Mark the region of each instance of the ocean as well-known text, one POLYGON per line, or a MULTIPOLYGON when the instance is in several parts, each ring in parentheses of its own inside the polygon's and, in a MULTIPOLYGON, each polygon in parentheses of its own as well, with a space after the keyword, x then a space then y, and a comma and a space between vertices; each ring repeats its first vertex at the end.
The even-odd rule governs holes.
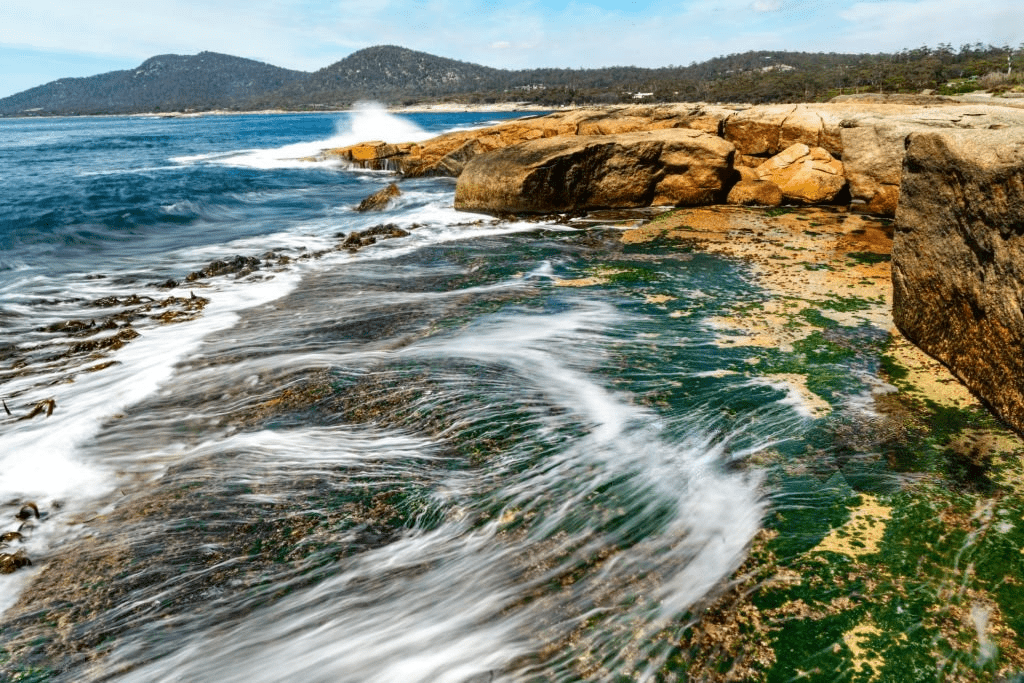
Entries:
MULTIPOLYGON (((306 160, 322 149, 366 140, 409 141, 514 115, 466 113, 394 115, 368 107, 348 113, 0 120, 0 395, 12 415, 0 414, 0 532, 22 531, 4 552, 20 551, 32 564, 0 577, 0 631, 25 681, 496 681, 651 680, 678 655, 675 647, 695 608, 719 594, 742 562, 776 495, 750 456, 802 448, 817 421, 798 393, 758 375, 748 349, 722 344, 713 320, 763 296, 744 261, 662 244, 623 245, 619 237, 639 216, 609 213, 582 220, 505 220, 454 211, 452 178, 401 179, 402 194, 382 213, 357 213, 358 201, 396 179, 392 174, 306 160), (345 236, 383 224, 401 235, 350 251, 345 236)), ((799 509, 814 508, 814 491, 801 493, 799 509)))

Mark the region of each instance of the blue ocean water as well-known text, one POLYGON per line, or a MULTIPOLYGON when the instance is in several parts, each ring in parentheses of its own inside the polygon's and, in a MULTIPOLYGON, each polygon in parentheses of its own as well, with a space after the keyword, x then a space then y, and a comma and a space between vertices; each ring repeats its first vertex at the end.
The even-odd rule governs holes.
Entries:
POLYGON ((335 218, 337 206, 359 201, 367 184, 334 166, 299 162, 295 159, 331 146, 381 135, 403 137, 400 133, 438 132, 457 127, 483 124, 511 114, 412 114, 400 120, 366 112, 361 123, 344 114, 210 116, 194 119, 131 117, 4 120, 0 126, 0 280, 9 283, 18 271, 50 275, 141 267, 167 253, 285 231, 335 218))
POLYGON ((410 140, 497 120, 498 114, 413 114, 402 117, 370 109, 338 114, 0 120, 0 393, 13 415, 0 423, 0 505, 15 511, 31 500, 43 511, 21 544, 34 565, 0 578, 0 629, 39 680, 403 681, 580 680, 582 661, 602 661, 594 681, 625 674, 647 679, 670 654, 670 642, 654 637, 736 568, 765 511, 756 475, 730 470, 728 464, 791 435, 806 421, 784 391, 743 377, 743 352, 719 346, 705 321, 752 291, 740 266, 708 255, 622 249, 615 225, 504 221, 454 211, 452 179, 405 179, 400 198, 380 214, 359 214, 352 207, 395 176, 307 160, 322 149, 371 139, 410 140), (65 642, 34 636, 40 604, 56 599, 47 581, 63 586, 53 613, 73 609, 79 623, 65 642), (345 235, 384 223, 409 232, 351 253, 342 246, 345 235), (236 255, 259 263, 255 268, 188 276, 236 255), (613 274, 602 287, 563 286, 596 273, 613 274), (656 296, 672 291, 673 317, 656 296))

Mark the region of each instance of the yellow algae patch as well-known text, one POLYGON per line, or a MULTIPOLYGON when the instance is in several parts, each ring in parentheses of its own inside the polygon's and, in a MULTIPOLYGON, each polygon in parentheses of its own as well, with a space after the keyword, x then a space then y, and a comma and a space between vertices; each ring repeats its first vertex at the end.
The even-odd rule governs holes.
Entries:
POLYGON ((891 251, 891 229, 879 221, 821 208, 784 209, 781 214, 743 207, 718 206, 680 209, 637 228, 625 231, 620 238, 623 243, 632 244, 661 239, 677 240, 692 243, 704 251, 747 261, 758 284, 779 296, 793 297, 811 302, 852 297, 877 301, 877 306, 848 314, 821 312, 843 325, 858 325, 865 322, 885 330, 891 326, 889 312, 891 301, 890 264, 884 257, 891 251))
POLYGON ((880 629, 868 621, 864 621, 843 635, 843 641, 852 653, 853 665, 854 670, 862 674, 867 667, 872 670, 871 680, 876 679, 880 674, 885 662, 879 655, 869 652, 866 648, 867 642, 872 638, 884 635, 880 629))
POLYGON ((591 276, 587 277, 574 279, 555 279, 554 285, 560 287, 583 287, 607 284, 609 281, 607 277, 591 276))
POLYGON ((703 377, 721 378, 723 377, 741 374, 735 371, 724 369, 719 369, 717 370, 709 371, 697 373, 696 376, 703 377))
POLYGON ((890 329, 892 321, 889 306, 880 303, 876 306, 855 312, 838 311, 823 307, 819 311, 822 316, 831 320, 844 327, 857 327, 866 323, 880 330, 890 329))
POLYGON ((903 336, 896 328, 892 328, 890 345, 887 353, 896 363, 907 371, 908 375, 899 382, 908 393, 923 399, 927 399, 945 407, 967 407, 980 405, 967 388, 943 365, 926 354, 903 336))
POLYGON ((851 518, 842 526, 832 530, 818 545, 808 552, 812 553, 829 551, 853 557, 877 553, 886 527, 885 520, 891 519, 892 508, 880 504, 876 497, 866 494, 862 494, 863 501, 859 507, 851 511, 851 518))
POLYGON ((657 304, 666 303, 670 301, 676 300, 676 297, 668 295, 663 294, 659 295, 646 295, 645 298, 646 303, 657 304))
POLYGON ((790 299, 775 299, 761 303, 757 308, 734 311, 727 317, 712 317, 707 323, 717 330, 728 331, 729 334, 718 335, 714 343, 719 346, 747 346, 767 348, 777 348, 784 352, 793 352, 793 343, 808 336, 816 329, 795 316, 810 305, 806 301, 790 299))
POLYGON ((795 373, 772 373, 754 379, 757 380, 765 380, 773 386, 784 385, 790 394, 783 401, 792 404, 798 410, 813 418, 820 418, 830 413, 833 408, 830 404, 807 387, 805 376, 795 373))
POLYGON ((885 332, 892 327, 890 265, 886 257, 891 249, 891 230, 883 223, 830 209, 811 208, 785 209, 780 213, 741 207, 718 206, 680 209, 622 234, 621 242, 631 244, 663 239, 687 242, 706 252, 746 261, 752 279, 774 297, 756 306, 743 305, 709 322, 723 332, 715 342, 721 346, 755 346, 792 352, 793 344, 821 327, 799 314, 807 308, 819 309, 820 315, 848 328, 867 324, 885 332), (855 300, 863 303, 855 310, 839 310, 855 300))
POLYGON ((563 287, 583 287, 601 285, 606 284, 610 282, 610 277, 627 271, 611 268, 599 268, 595 270, 593 275, 585 277, 572 279, 563 279, 555 278, 553 285, 563 287))

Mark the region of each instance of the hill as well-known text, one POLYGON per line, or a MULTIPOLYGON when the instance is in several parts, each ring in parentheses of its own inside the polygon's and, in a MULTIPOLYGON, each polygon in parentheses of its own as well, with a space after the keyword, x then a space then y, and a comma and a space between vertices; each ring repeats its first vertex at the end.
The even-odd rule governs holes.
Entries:
POLYGON ((505 71, 479 65, 436 56, 396 46, 377 46, 358 51, 341 60, 283 88, 274 94, 275 98, 308 104, 319 102, 330 103, 347 103, 361 99, 388 101, 407 96, 437 97, 458 93, 492 90, 498 86, 505 71))
POLYGON ((308 76, 305 72, 289 70, 252 60, 210 52, 202 52, 193 56, 163 55, 150 58, 133 70, 116 71, 90 77, 61 79, 0 100, 0 114, 15 115, 28 113, 43 114, 120 114, 159 111, 205 110, 217 108, 231 108, 243 105, 256 96, 279 90, 290 83, 308 76))

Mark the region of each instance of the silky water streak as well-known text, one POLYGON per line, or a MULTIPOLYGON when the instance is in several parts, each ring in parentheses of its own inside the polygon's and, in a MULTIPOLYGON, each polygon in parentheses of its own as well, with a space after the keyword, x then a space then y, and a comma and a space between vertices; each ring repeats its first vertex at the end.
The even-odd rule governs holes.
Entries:
MULTIPOLYGON (((382 458, 388 465, 366 477, 430 479, 435 504, 445 517, 438 526, 412 528, 396 541, 339 564, 338 573, 233 623, 190 635, 181 651, 133 671, 118 680, 131 681, 276 681, 286 677, 318 681, 612 680, 627 672, 646 679, 663 660, 669 644, 657 635, 736 568, 763 512, 754 480, 722 472, 720 465, 729 439, 704 428, 712 426, 697 416, 692 433, 683 442, 667 438, 656 414, 603 387, 587 368, 599 362, 607 330, 624 323, 622 315, 609 305, 589 304, 552 314, 505 312, 480 319, 456 332, 429 337, 401 348, 388 362, 435 368, 433 387, 421 396, 418 411, 451 414, 449 431, 471 430, 508 417, 511 402, 527 424, 522 442, 489 458, 485 467, 446 473, 434 460, 441 443, 405 443, 405 453, 382 458)), ((365 459, 370 469, 402 438, 347 451, 357 441, 348 427, 334 432, 300 428, 263 439, 249 434, 250 443, 284 443, 307 462, 365 459)), ((144 645, 127 643, 113 661, 134 659, 144 645)))

